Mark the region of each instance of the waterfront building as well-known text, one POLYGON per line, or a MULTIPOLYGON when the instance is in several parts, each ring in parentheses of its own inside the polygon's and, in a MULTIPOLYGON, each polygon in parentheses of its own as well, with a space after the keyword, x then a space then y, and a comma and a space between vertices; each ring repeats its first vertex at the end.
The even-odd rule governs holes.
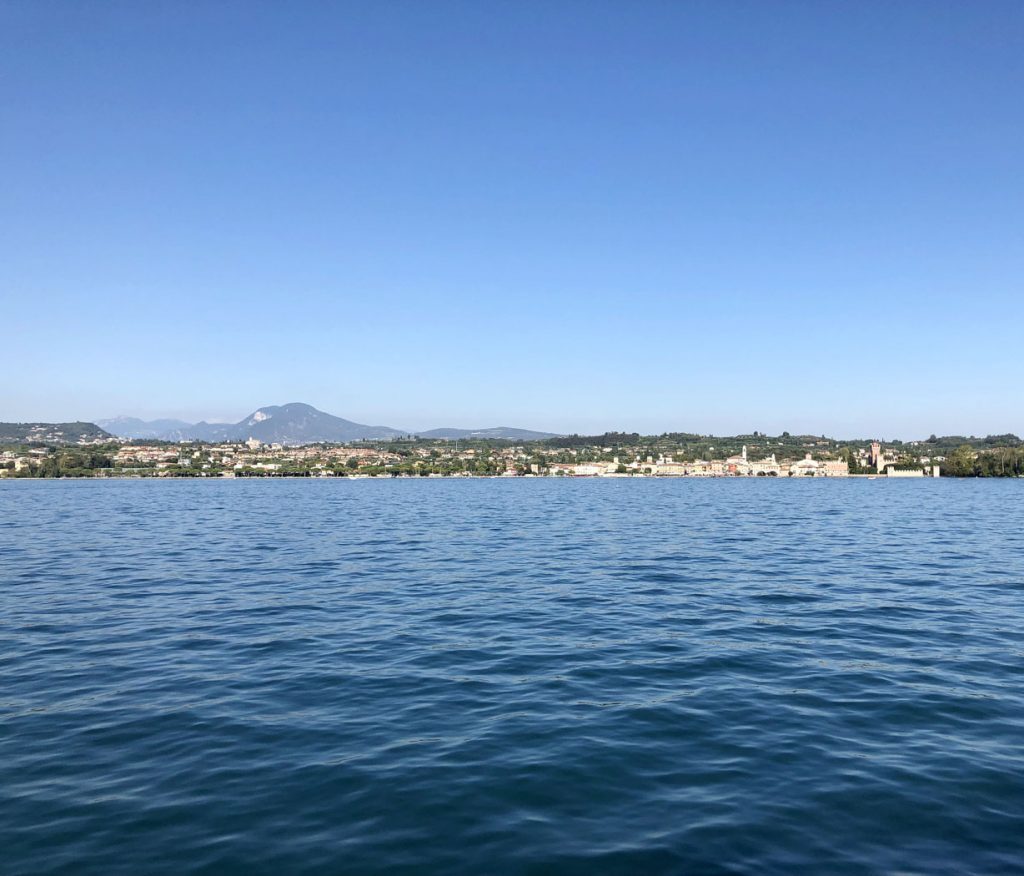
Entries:
POLYGON ((729 474, 745 476, 752 474, 748 463, 747 448, 745 444, 742 448, 741 454, 728 457, 725 461, 725 469, 729 474))
POLYGON ((755 476, 759 475, 764 476, 781 476, 781 468, 777 461, 774 452, 770 456, 758 461, 754 461, 750 463, 750 473, 755 476))
POLYGON ((811 453, 807 452, 804 459, 793 463, 790 467, 790 476, 817 476, 819 468, 819 463, 813 459, 811 453))
POLYGON ((885 472, 887 477, 904 478, 915 478, 924 476, 924 470, 919 468, 913 469, 899 469, 892 465, 888 465, 885 472))

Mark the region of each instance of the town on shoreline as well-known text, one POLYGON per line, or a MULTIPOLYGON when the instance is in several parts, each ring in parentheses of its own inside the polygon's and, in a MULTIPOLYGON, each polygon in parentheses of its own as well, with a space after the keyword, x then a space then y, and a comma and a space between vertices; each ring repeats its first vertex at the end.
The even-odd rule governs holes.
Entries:
POLYGON ((1018 476, 1024 475, 1024 450, 1014 435, 1017 447, 988 450, 963 445, 949 449, 945 438, 918 442, 845 442, 821 437, 784 435, 772 437, 756 433, 728 438, 679 434, 646 437, 627 433, 607 433, 601 436, 570 436, 539 441, 421 439, 414 436, 398 439, 358 441, 344 444, 270 445, 254 438, 234 442, 168 441, 80 438, 59 443, 52 440, 0 444, 0 477, 162 477, 242 478, 251 477, 618 477, 729 477, 816 478, 857 477, 911 478, 987 474, 1018 476), (976 471, 982 463, 992 471, 976 471), (1001 469, 995 462, 1001 451, 1001 469))

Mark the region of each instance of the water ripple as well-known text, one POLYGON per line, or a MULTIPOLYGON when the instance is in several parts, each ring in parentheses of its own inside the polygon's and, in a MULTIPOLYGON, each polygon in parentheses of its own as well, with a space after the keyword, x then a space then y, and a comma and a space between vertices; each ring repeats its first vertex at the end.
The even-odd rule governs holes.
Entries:
POLYGON ((1016 482, 476 481, 2 482, 0 491, 0 872, 16 874, 305 873, 828 874, 1024 872, 1024 488, 1016 482))

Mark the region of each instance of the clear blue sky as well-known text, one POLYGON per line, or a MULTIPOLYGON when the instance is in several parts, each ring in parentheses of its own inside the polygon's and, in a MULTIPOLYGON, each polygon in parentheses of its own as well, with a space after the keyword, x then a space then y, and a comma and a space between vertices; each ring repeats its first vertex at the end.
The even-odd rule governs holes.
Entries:
POLYGON ((262 405, 302 400, 347 418, 402 427, 514 425, 552 430, 802 431, 909 438, 934 433, 1024 431, 1024 2, 480 2, 7 2, 0 3, 0 420, 92 419, 118 414, 235 420, 262 405))

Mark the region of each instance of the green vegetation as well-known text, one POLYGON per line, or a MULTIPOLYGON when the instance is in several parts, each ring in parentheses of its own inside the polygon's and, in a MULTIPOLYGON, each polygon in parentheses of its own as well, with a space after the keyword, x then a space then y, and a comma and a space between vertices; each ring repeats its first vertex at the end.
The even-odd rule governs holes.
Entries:
POLYGON ((111 457, 103 453, 83 450, 61 450, 41 457, 15 472, 15 461, 8 461, 4 467, 8 470, 7 477, 21 478, 74 477, 92 477, 102 470, 110 470, 113 465, 111 457))
MULTIPOLYGON (((772 437, 757 431, 745 435, 715 436, 687 433, 665 433, 653 436, 617 432, 524 442, 495 439, 420 439, 409 436, 391 440, 363 441, 348 445, 314 445, 303 448, 259 448, 254 451, 242 445, 145 441, 74 446, 58 441, 0 442, 0 478, 119 476, 214 477, 226 474, 248 477, 354 476, 502 475, 544 472, 555 464, 606 463, 618 474, 649 471, 648 461, 670 456, 676 463, 728 458, 747 448, 748 458, 756 461, 774 454, 779 463, 800 459, 809 452, 817 459, 845 459, 851 474, 874 474, 863 455, 871 439, 839 440, 822 436, 782 434, 772 437)), ((943 475, 955 477, 1024 477, 1024 444, 1015 434, 983 437, 931 436, 923 442, 882 442, 888 458, 898 471, 939 464, 943 475)))
POLYGON ((980 451, 976 451, 970 444, 963 444, 947 456, 943 464, 942 475, 954 477, 1024 477, 1024 450, 1018 441, 1016 445, 980 451))
POLYGON ((60 444, 74 444, 84 441, 109 440, 112 436, 92 423, 78 421, 65 423, 0 423, 0 445, 33 442, 60 444))

